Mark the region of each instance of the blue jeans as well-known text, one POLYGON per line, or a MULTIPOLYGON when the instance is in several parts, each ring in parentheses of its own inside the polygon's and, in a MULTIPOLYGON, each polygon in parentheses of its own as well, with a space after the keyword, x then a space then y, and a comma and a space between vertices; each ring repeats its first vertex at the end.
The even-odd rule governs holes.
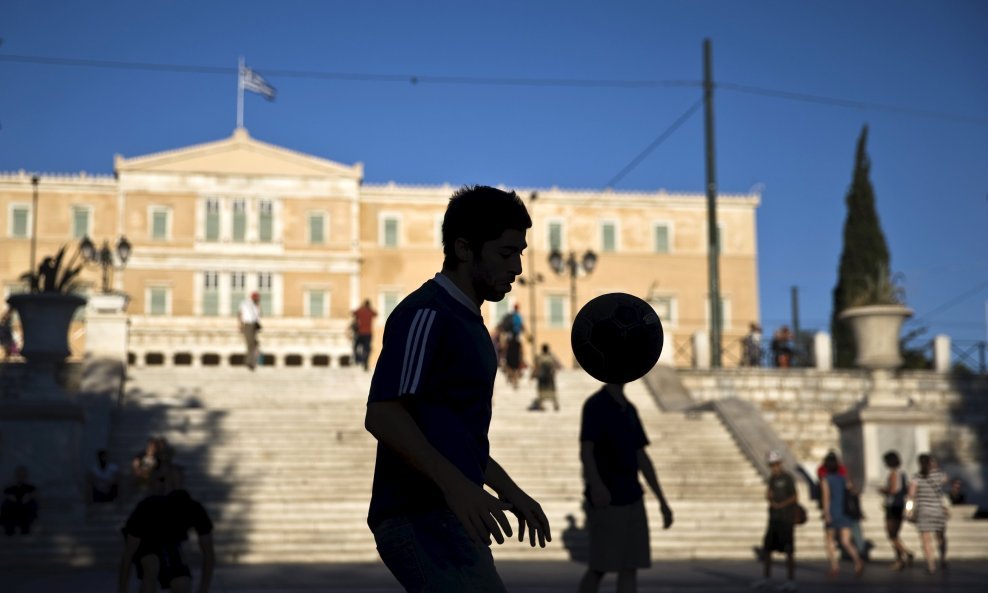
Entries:
POLYGON ((378 551, 386 566, 408 593, 458 593, 462 592, 481 593, 507 593, 495 568, 489 547, 473 544, 459 521, 451 511, 441 510, 416 515, 397 517, 382 521, 374 531, 378 551))

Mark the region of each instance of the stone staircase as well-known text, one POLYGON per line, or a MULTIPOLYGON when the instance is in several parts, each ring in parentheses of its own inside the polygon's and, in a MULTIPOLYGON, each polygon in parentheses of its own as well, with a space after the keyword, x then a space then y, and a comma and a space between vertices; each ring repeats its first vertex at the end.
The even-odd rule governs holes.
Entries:
MULTIPOLYGON (((177 449, 176 461, 184 466, 188 490, 207 506, 216 524, 215 540, 221 563, 300 562, 361 562, 377 560, 373 538, 365 524, 374 460, 374 441, 362 426, 370 375, 353 368, 315 369, 263 368, 252 374, 243 369, 149 369, 131 370, 125 405, 116 411, 110 457, 125 467, 149 435, 164 435, 177 449)), ((628 397, 636 404, 651 442, 649 452, 677 520, 672 530, 662 531, 656 500, 646 493, 655 559, 753 558, 764 529, 766 513, 761 480, 712 412, 662 413, 641 382, 627 386, 628 397)), ((581 559, 586 553, 578 436, 581 404, 600 384, 580 371, 563 371, 558 378, 561 412, 528 412, 535 385, 525 382, 516 392, 499 376, 491 432, 492 454, 522 487, 543 504, 553 529, 554 541, 544 551, 515 541, 495 547, 495 556, 504 559, 581 559)), ((96 509, 80 525, 39 521, 37 533, 27 538, 0 538, 0 564, 113 564, 121 547, 120 528, 133 501, 125 507, 96 509)), ((979 522, 954 519, 949 526, 951 557, 988 557, 987 529, 979 522)), ((797 531, 797 549, 801 558, 824 556, 820 524, 810 502, 811 522, 797 531)), ((876 543, 875 557, 888 558, 878 502, 866 497, 864 504, 872 518, 864 524, 865 535, 876 543)), ((908 544, 919 551, 913 528, 903 528, 908 544)))

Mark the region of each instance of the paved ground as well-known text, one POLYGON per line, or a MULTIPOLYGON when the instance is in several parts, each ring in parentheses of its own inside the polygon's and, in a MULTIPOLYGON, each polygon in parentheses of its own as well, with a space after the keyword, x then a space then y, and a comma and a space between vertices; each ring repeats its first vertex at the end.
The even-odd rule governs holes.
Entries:
MULTIPOLYGON (((271 565, 224 567, 218 569, 212 590, 216 593, 314 593, 318 592, 401 593, 381 564, 340 564, 336 565, 271 565)), ((863 577, 855 578, 850 573, 850 564, 845 565, 846 573, 834 579, 826 579, 824 563, 814 562, 798 565, 797 582, 801 593, 836 591, 843 593, 939 593, 984 591, 988 576, 988 562, 954 562, 946 572, 931 577, 918 567, 901 573, 893 573, 883 565, 871 565, 863 577)), ((658 564, 640 574, 639 591, 643 593, 718 593, 750 591, 750 584, 760 576, 760 566, 754 562, 718 561, 714 562, 674 562, 658 564)), ((114 569, 5 569, 0 577, 0 589, 7 593, 114 593, 114 569)), ((574 593, 582 571, 581 565, 563 562, 501 562, 498 567, 511 593, 574 593)), ((607 577, 601 593, 613 592, 615 585, 613 577, 607 577)), ((776 567, 777 574, 784 574, 781 562, 776 567)))

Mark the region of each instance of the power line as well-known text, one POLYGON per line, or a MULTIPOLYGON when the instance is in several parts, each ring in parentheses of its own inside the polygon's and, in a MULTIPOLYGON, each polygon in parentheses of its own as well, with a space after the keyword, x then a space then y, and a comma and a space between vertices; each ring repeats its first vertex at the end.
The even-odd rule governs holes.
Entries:
MULTIPOLYGON (((351 81, 442 84, 505 86, 619 88, 699 87, 701 82, 686 80, 585 79, 565 78, 489 77, 457 75, 443 76, 404 74, 316 71, 269 68, 262 68, 265 76, 351 81)), ((156 63, 82 59, 7 54, 0 56, 0 61, 35 64, 150 71, 223 75, 237 75, 237 68, 156 63)))
POLYGON ((985 281, 951 299, 930 311, 918 317, 908 320, 909 323, 917 323, 928 319, 934 315, 952 307, 960 303, 988 287, 988 281, 985 281))
POLYGON ((664 131, 643 150, 627 165, 608 182, 605 187, 611 188, 639 164, 656 148, 692 116, 703 103, 702 97, 690 107, 681 115, 664 131))
POLYGON ((804 93, 771 89, 732 83, 719 82, 714 85, 719 89, 789 100, 863 110, 878 111, 964 123, 972 123, 980 125, 988 125, 988 118, 890 105, 839 98, 821 96, 804 93))

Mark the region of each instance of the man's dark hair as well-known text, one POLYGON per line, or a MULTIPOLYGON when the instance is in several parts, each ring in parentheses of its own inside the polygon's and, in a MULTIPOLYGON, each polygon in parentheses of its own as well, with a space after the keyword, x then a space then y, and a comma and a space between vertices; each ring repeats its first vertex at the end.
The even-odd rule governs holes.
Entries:
POLYGON ((838 473, 839 469, 839 460, 834 452, 828 452, 824 459, 824 463, 823 463, 825 470, 828 474, 833 474, 838 473))
POLYGON ((918 456, 918 460, 920 468, 920 474, 925 478, 930 472, 932 464, 932 459, 930 455, 925 453, 918 456))
POLYGON ((455 241, 459 238, 466 239, 472 250, 477 254, 484 243, 498 238, 508 229, 524 231, 532 226, 532 220, 524 204, 514 191, 510 192, 487 186, 464 186, 454 193, 449 201, 442 225, 443 250, 447 261, 452 261, 455 253, 455 241))
POLYGON ((896 451, 890 450, 884 454, 883 458, 886 465, 891 468, 897 468, 901 466, 901 461, 899 456, 896 451))

